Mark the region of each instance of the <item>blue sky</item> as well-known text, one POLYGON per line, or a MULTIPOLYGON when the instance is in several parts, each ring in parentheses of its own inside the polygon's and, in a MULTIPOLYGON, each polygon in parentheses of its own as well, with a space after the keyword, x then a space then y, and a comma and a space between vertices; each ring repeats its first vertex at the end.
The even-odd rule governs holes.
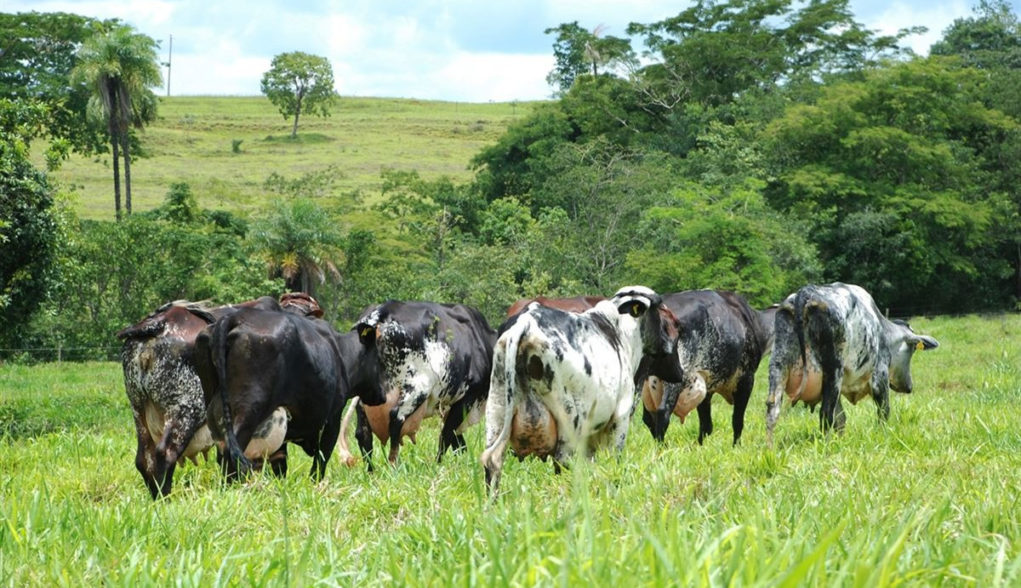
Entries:
MULTIPOLYGON (((117 17, 162 43, 162 59, 168 59, 169 38, 174 37, 170 86, 172 95, 259 95, 259 82, 274 55, 288 51, 302 51, 327 57, 333 66, 338 92, 343 96, 402 97, 476 102, 544 99, 552 93, 544 78, 553 66, 552 38, 542 30, 573 20, 589 30, 601 25, 606 35, 624 36, 628 22, 652 23, 674 15, 691 5, 691 1, 633 0, 402 0, 274 0, 5 0, 0 11, 68 12, 100 18, 117 17)), ((879 33, 892 33, 909 26, 925 25, 930 31, 908 42, 917 53, 926 54, 929 47, 956 18, 970 17, 975 0, 850 0, 856 20, 879 33)), ((1010 0, 1016 11, 1020 0, 1010 0)))

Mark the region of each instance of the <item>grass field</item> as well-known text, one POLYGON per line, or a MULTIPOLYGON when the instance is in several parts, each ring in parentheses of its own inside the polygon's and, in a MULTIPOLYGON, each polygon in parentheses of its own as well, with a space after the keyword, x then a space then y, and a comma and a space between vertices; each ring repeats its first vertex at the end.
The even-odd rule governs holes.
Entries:
POLYGON ((696 445, 697 418, 670 426, 664 446, 655 445, 637 415, 623 455, 578 462, 560 477, 541 461, 507 461, 500 500, 488 503, 478 461, 484 428, 470 429, 468 451, 433 462, 438 427, 432 421, 395 470, 384 466, 373 475, 331 461, 325 481, 315 485, 304 475, 312 461, 295 449, 289 479, 262 478, 222 488, 214 462, 181 468, 170 499, 153 504, 134 466, 133 428, 117 363, 0 365, 0 584, 7 586, 436 585, 691 586, 1021 586, 1021 315, 918 319, 912 325, 942 342, 938 350, 918 354, 914 362, 915 394, 893 396, 889 425, 878 425, 871 400, 849 408, 846 434, 827 438, 818 433, 818 414, 786 406, 777 427, 777 447, 767 450, 764 439, 765 366, 761 366, 741 446, 730 447, 730 407, 716 398, 715 432, 702 447, 696 445))
MULTIPOLYGON (((330 117, 301 117, 297 140, 290 140, 291 121, 285 120, 265 97, 162 97, 158 120, 139 134, 148 156, 132 164, 133 209, 138 213, 160 205, 173 182, 188 182, 203 207, 242 210, 265 198, 263 183, 273 171, 290 179, 333 166, 340 173, 335 186, 340 192, 378 192, 381 169, 416 170, 427 180, 444 175, 461 180, 469 179, 468 161, 484 146, 494 143, 512 120, 524 116, 535 103, 463 103, 377 98, 340 98, 330 117), (235 153, 234 141, 241 141, 235 153)), ((109 160, 73 156, 53 175, 66 186, 75 186, 78 213, 85 218, 114 219, 112 171, 109 160)))

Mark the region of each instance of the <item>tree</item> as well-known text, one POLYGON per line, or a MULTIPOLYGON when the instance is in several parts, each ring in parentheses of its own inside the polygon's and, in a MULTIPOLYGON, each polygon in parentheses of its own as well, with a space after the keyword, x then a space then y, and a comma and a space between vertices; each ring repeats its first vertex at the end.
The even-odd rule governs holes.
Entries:
POLYGON ((799 234, 792 222, 768 207, 761 193, 761 181, 747 180, 744 184, 726 188, 705 186, 693 182, 676 190, 666 205, 650 208, 645 212, 637 231, 644 236, 644 245, 627 252, 627 266, 634 280, 659 291, 707 288, 727 289, 741 293, 755 306, 764 306, 781 300, 788 294, 808 282, 818 279, 821 269, 814 248, 799 234))
POLYGON ((332 67, 326 58, 301 52, 281 53, 273 58, 270 70, 265 73, 261 82, 261 90, 278 109, 285 119, 293 117, 292 139, 297 136, 299 117, 303 113, 327 117, 336 98, 332 67))
POLYGON ((867 72, 864 80, 830 84, 815 104, 794 106, 767 128, 763 136, 772 162, 772 181, 767 193, 771 205, 812 222, 811 234, 826 268, 827 278, 860 283, 900 313, 941 310, 982 310, 1007 306, 1013 293, 1011 258, 1017 259, 1019 211, 1012 168, 1021 142, 1021 126, 1014 120, 982 103, 986 78, 979 70, 959 67, 937 56, 867 72))
POLYGON ((641 70, 638 81, 651 106, 669 110, 686 103, 715 106, 731 102, 742 93, 754 88, 771 88, 787 80, 819 78, 827 74, 855 72, 876 64, 884 57, 897 56, 904 52, 898 46, 899 39, 920 30, 905 30, 893 36, 878 37, 853 20, 847 0, 813 0, 794 9, 792 0, 710 0, 697 3, 677 15, 652 24, 633 23, 627 28, 628 35, 641 35, 648 50, 645 57, 653 62, 641 70))
POLYGON ((35 129, 46 119, 47 109, 36 103, 17 103, 2 98, 0 102, 0 348, 9 348, 20 343, 24 336, 23 329, 50 289, 55 248, 59 237, 54 209, 54 194, 44 173, 34 167, 29 158, 29 145, 35 129))
POLYGON ((1009 4, 1003 0, 981 0, 974 10, 975 16, 965 19, 957 19, 945 31, 942 39, 933 44, 930 52, 934 55, 960 55, 964 60, 966 65, 984 69, 1021 69, 1021 27, 1009 4))
POLYGON ((315 202, 306 198, 298 198, 289 202, 282 199, 273 200, 271 209, 253 224, 252 237, 256 246, 264 255, 272 277, 283 276, 287 291, 300 291, 315 295, 314 289, 329 276, 335 281, 339 281, 340 277, 336 262, 342 255, 343 238, 334 220, 315 202))
POLYGON ((544 34, 557 34, 553 47, 556 62, 554 68, 546 77, 547 83, 557 88, 557 93, 561 95, 570 90, 577 78, 582 75, 590 74, 594 77, 599 75, 600 68, 612 68, 617 65, 635 66, 636 59, 629 40, 612 36, 602 36, 602 25, 590 32, 577 25, 577 20, 557 26, 545 29, 544 34))
POLYGON ((72 73, 72 81, 82 82, 91 87, 93 93, 89 103, 90 113, 98 120, 102 120, 109 136, 113 160, 115 206, 117 220, 121 218, 120 180, 119 161, 123 156, 124 164, 125 206, 127 214, 131 215, 130 127, 141 128, 147 123, 155 120, 157 98, 150 88, 163 83, 156 50, 159 45, 148 36, 134 32, 132 27, 118 24, 87 39, 78 53, 79 61, 72 73))
POLYGON ((88 155, 102 150, 107 141, 103 133, 87 119, 87 108, 90 92, 85 85, 71 83, 71 73, 78 60, 78 51, 85 40, 104 27, 114 26, 118 20, 101 21, 68 13, 31 13, 0 13, 0 88, 0 97, 21 102, 29 100, 45 104, 49 112, 42 122, 49 139, 65 141, 76 151, 88 155))

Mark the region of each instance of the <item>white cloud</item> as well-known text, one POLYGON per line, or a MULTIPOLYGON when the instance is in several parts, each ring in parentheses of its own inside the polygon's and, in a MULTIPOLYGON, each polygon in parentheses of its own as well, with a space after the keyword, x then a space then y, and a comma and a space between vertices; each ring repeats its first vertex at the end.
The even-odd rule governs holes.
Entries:
POLYGON ((956 19, 970 17, 972 12, 970 3, 963 0, 954 0, 949 2, 914 3, 896 2, 889 4, 876 16, 870 20, 859 19, 870 29, 876 30, 883 34, 890 35, 897 33, 900 29, 916 26, 924 26, 929 29, 926 33, 909 37, 904 41, 919 55, 927 55, 931 45, 941 38, 945 29, 956 19))
MULTIPOLYGON (((346 95, 402 97, 470 101, 547 99, 551 92, 544 78, 553 66, 552 36, 542 34, 544 29, 575 20, 586 29, 604 25, 604 34, 624 37, 628 22, 652 23, 673 16, 690 6, 693 0, 491 0, 484 4, 473 0, 331 0, 291 3, 281 0, 137 0, 129 2, 98 0, 4 0, 3 11, 69 12, 99 18, 117 17, 163 44, 161 60, 166 60, 169 34, 175 38, 171 87, 174 94, 207 95, 258 95, 260 79, 275 54, 299 50, 327 57, 333 64, 338 91, 346 95)), ((889 35, 910 25, 927 25, 929 33, 907 40, 916 52, 923 55, 954 19, 971 15, 971 0, 851 0, 850 10, 869 28, 889 35)))

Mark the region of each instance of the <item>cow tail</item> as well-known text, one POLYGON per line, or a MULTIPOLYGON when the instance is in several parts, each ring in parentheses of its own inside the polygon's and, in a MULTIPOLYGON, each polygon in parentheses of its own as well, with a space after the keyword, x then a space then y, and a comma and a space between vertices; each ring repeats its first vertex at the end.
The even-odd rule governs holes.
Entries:
POLYGON ((359 402, 359 397, 355 396, 351 400, 348 407, 343 416, 337 444, 336 452, 339 460, 349 467, 354 466, 357 460, 350 451, 348 443, 348 432, 351 418, 354 413, 359 402))
POLYGON ((233 418, 227 392, 227 357, 229 328, 233 325, 231 320, 223 320, 214 323, 214 361, 217 377, 217 387, 221 398, 224 434, 226 445, 226 452, 225 459, 229 462, 239 462, 241 468, 248 464, 234 432, 233 418))
POLYGON ((503 370, 501 375, 493 374, 489 397, 487 401, 487 437, 492 423, 489 417, 490 410, 498 406, 503 406, 504 410, 502 423, 498 436, 490 442, 487 438, 487 446, 481 457, 482 464, 487 470, 498 469, 500 464, 512 431, 515 406, 514 402, 517 391, 517 359, 520 343, 525 333, 525 329, 520 328, 520 319, 513 329, 512 336, 498 339, 495 349, 493 360, 494 373, 497 369, 503 370), (501 394, 504 398, 494 398, 494 394, 501 394), (503 386, 493 386, 502 380, 503 386), (506 344, 500 345, 505 340, 506 344), (495 455, 499 452, 500 456, 495 455))

